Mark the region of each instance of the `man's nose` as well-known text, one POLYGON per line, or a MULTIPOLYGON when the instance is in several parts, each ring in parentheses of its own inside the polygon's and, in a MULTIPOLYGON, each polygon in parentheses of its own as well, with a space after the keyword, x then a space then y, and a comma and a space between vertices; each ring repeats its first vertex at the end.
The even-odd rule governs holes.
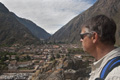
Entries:
POLYGON ((82 40, 84 39, 80 39, 80 42, 84 41, 82 40))

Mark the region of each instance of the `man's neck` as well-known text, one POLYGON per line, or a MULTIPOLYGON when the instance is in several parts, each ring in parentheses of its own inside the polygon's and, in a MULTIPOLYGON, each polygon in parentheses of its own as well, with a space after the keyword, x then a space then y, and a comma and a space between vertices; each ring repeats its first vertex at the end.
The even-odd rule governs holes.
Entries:
POLYGON ((107 54, 114 49, 114 45, 106 45, 108 46, 104 45, 101 45, 96 48, 96 53, 95 57, 98 61, 100 59, 107 54))

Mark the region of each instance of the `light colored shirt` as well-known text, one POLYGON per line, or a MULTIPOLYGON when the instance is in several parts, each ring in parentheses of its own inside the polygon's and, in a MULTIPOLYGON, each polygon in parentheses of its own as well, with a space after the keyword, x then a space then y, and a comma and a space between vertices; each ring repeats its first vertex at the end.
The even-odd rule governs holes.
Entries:
MULTIPOLYGON (((102 70, 106 63, 110 60, 115 57, 120 56, 120 48, 117 48, 113 50, 107 54, 99 60, 93 63, 92 68, 92 73, 91 71, 89 80, 95 80, 95 79, 100 77, 101 70, 102 70)), ((117 67, 116 67, 109 73, 105 79, 106 80, 120 80, 120 66, 119 66, 117 67)))

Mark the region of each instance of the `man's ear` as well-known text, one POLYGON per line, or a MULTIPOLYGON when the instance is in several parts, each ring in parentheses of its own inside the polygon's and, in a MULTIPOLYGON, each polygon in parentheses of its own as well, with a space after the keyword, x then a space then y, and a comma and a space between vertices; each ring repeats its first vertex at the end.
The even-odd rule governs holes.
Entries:
POLYGON ((93 43, 96 43, 98 39, 98 34, 95 32, 94 32, 92 37, 93 41, 93 43))

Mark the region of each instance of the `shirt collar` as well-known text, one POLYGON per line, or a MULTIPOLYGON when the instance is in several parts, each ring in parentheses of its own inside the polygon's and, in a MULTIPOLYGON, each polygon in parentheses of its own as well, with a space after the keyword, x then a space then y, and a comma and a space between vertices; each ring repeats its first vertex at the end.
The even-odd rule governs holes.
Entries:
MULTIPOLYGON (((107 54, 97 61, 93 63, 92 68, 93 70, 100 67, 100 66, 102 66, 103 63, 102 62, 104 62, 104 65, 106 62, 105 61, 107 61, 113 58, 114 57, 118 56, 118 54, 113 54, 118 52, 120 52, 120 47, 119 48, 116 48, 108 53, 108 54, 107 54), (114 56, 113 55, 114 55, 114 56), (104 61, 103 61, 104 60, 104 61)), ((120 55, 120 54, 119 54, 120 55)))

